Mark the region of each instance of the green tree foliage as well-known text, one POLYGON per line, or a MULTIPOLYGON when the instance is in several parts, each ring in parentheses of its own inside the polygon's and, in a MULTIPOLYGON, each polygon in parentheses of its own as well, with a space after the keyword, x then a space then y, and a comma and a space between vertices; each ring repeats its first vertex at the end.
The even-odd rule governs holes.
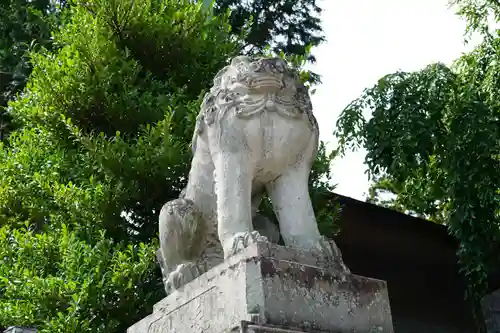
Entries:
POLYGON ((17 325, 36 325, 41 332, 121 332, 151 311, 152 305, 163 296, 160 275, 154 259, 158 212, 164 202, 176 197, 184 185, 190 158, 189 141, 198 109, 201 87, 208 87, 212 77, 240 47, 229 33, 230 28, 225 17, 208 17, 198 6, 175 0, 164 0, 134 6, 128 1, 104 1, 88 6, 77 6, 72 9, 72 19, 54 37, 58 51, 43 50, 32 54, 33 71, 21 98, 9 104, 9 111, 22 126, 10 136, 9 146, 2 149, 0 157, 0 277, 0 326, 17 325))
MULTIPOLYGON (((442 189, 438 188, 432 188, 433 184, 429 184, 431 187, 426 186, 416 189, 412 187, 416 183, 413 181, 409 182, 405 180, 401 182, 397 180, 388 173, 374 175, 374 176, 368 192, 367 202, 371 203, 413 216, 425 219, 440 224, 446 224, 448 217, 449 201, 446 196, 437 196, 442 193, 442 189), (416 190, 419 194, 418 198, 413 195, 416 190)), ((419 179, 423 182, 425 180, 419 179)))
MULTIPOLYGON (((488 291, 488 276, 500 263, 500 95, 500 39, 497 31, 471 52, 462 56, 450 67, 437 63, 416 72, 398 72, 382 77, 374 87, 366 90, 360 98, 352 102, 343 112, 338 120, 336 134, 344 150, 362 146, 367 149, 366 162, 370 173, 378 182, 374 189, 388 190, 397 196, 390 204, 402 210, 433 218, 437 221, 446 222, 450 231, 460 242, 458 253, 462 272, 468 283, 467 297, 476 302, 475 314, 479 315, 476 301, 488 291), (372 111, 369 121, 363 115, 366 110, 372 111)), ((479 1, 460 1, 460 12, 472 14, 479 1)), ((471 20, 472 28, 480 21, 471 20)))
MULTIPOLYGON (((209 88, 214 74, 242 49, 243 41, 230 32, 229 15, 212 16, 191 1, 153 0, 137 3, 126 0, 94 0, 71 6, 62 27, 54 33, 53 48, 45 47, 30 53, 32 72, 20 97, 8 104, 8 111, 20 127, 12 132, 6 145, 0 147, 0 328, 12 325, 37 326, 39 332, 120 332, 152 311, 152 306, 164 296, 160 273, 153 255, 157 247, 158 212, 164 203, 176 197, 185 185, 191 156, 189 145, 204 89, 209 88)), ((329 164, 334 155, 322 146, 311 176, 312 194, 323 232, 332 232, 335 213, 326 210, 335 206, 321 199, 321 194, 332 189, 329 180, 329 164)), ((289 57, 298 68, 305 62, 305 57, 289 57)), ((308 73, 301 73, 305 81, 308 73)))
POLYGON ((40 46, 51 49, 50 31, 57 24, 60 8, 65 6, 65 2, 55 3, 49 0, 37 0, 33 1, 23 0, 5 0, 0 3, 0 141, 3 141, 12 129, 11 116, 4 111, 8 101, 12 99, 24 88, 31 69, 27 53, 31 46, 40 46))
MULTIPOLYGON (((317 46, 324 40, 319 17, 321 10, 316 4, 316 0, 284 1, 246 1, 220 0, 215 2, 214 10, 218 14, 224 15, 227 10, 231 10, 230 22, 233 33, 239 36, 246 32, 245 43, 241 46, 245 53, 254 54, 262 52, 272 43, 274 53, 279 54, 283 52, 288 55, 306 56, 310 62, 316 60, 309 52, 310 47, 317 46), (250 26, 245 25, 250 20, 250 26)), ((35 47, 42 46, 50 50, 53 46, 50 32, 61 24, 61 9, 75 3, 75 1, 27 0, 5 0, 0 3, 0 141, 4 141, 8 134, 15 126, 12 122, 12 117, 5 110, 8 101, 13 99, 24 87, 31 70, 31 64, 27 53, 35 47)), ((162 60, 159 52, 158 58, 153 59, 149 56, 143 54, 142 59, 153 60, 148 66, 157 66, 162 60)), ((310 72, 312 82, 317 83, 320 79, 318 74, 310 72)), ((194 84, 190 87, 195 91, 205 83, 200 80, 198 88, 194 84)), ((127 37, 124 42, 133 43, 141 42, 127 37)), ((119 27, 110 22, 114 30, 119 27)), ((148 45, 142 45, 145 47, 142 52, 146 52, 148 45)), ((168 68, 161 63, 160 68, 168 68)), ((138 6, 141 1, 135 1, 138 6)), ((109 20, 115 20, 110 15, 109 20)), ((179 56, 172 53, 172 57, 179 56)))
POLYGON ((231 10, 230 20, 234 32, 239 34, 248 29, 248 33, 245 39, 245 47, 250 48, 249 52, 257 52, 262 51, 271 45, 275 53, 284 53, 288 55, 298 55, 307 56, 309 61, 314 61, 315 57, 308 52, 308 46, 316 46, 325 40, 322 31, 320 16, 322 9, 316 4, 316 0, 289 0, 283 1, 271 0, 261 0, 239 1, 233 0, 216 0, 214 9, 216 13, 222 13, 229 9, 231 10), (249 20, 250 26, 246 27, 249 20))
POLYGON ((500 3, 495 0, 449 0, 449 4, 455 8, 457 14, 465 18, 467 21, 466 33, 469 34, 476 32, 480 33, 483 37, 492 38, 496 33, 496 29, 492 29, 491 23, 495 24, 500 21, 500 3))
MULTIPOLYGON (((260 53, 267 49, 269 45, 275 54, 298 55, 307 57, 308 61, 315 62, 315 57, 309 52, 311 47, 317 46, 325 40, 322 30, 320 16, 322 9, 316 4, 317 0, 250 0, 246 1, 228 0, 215 0, 214 13, 224 13, 227 9, 231 10, 230 22, 235 33, 240 34, 247 32, 245 39, 244 52, 251 54, 260 53)), ((320 81, 319 75, 315 73, 310 73, 312 82, 316 83, 320 81)))

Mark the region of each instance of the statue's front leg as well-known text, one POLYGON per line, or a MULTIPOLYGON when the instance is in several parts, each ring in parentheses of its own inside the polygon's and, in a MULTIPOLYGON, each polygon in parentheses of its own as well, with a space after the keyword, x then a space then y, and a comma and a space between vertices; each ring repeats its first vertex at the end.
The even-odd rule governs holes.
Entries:
MULTIPOLYGON (((335 243, 320 234, 309 193, 308 182, 311 162, 304 158, 299 158, 297 163, 284 170, 281 176, 267 186, 268 192, 271 198, 272 204, 279 223, 280 231, 286 246, 294 247, 317 252, 331 259, 336 263, 339 270, 345 273, 349 273, 349 269, 344 264, 339 250, 335 243)), ((312 156, 311 151, 306 151, 303 156, 312 156)), ((315 148, 312 143, 310 149, 315 148)))
POLYGON ((236 152, 218 152, 214 157, 217 203, 218 231, 219 239, 223 248, 225 259, 240 251, 251 243, 259 241, 268 241, 265 237, 261 236, 258 232, 253 230, 252 221, 252 213, 251 196, 253 171, 251 167, 253 164, 251 160, 251 154, 243 150, 236 152))
POLYGON ((206 226, 203 218, 199 211, 193 202, 188 199, 180 198, 166 203, 162 208, 159 219, 160 252, 157 256, 161 266, 164 281, 165 289, 168 295, 172 291, 179 288, 197 277, 203 273, 202 269, 197 262, 204 247, 204 239, 206 235, 206 226))

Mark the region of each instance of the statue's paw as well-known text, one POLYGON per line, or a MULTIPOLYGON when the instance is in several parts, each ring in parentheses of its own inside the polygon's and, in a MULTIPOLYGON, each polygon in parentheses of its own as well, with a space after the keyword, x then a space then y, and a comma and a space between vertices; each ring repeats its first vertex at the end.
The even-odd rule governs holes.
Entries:
POLYGON ((230 257, 241 251, 247 247, 252 244, 256 244, 258 242, 268 242, 267 238, 261 235, 256 230, 251 232, 241 232, 237 233, 224 244, 224 255, 225 259, 230 257))
POLYGON ((337 254, 338 249, 337 247, 332 245, 333 242, 325 236, 321 236, 318 240, 315 245, 315 250, 323 255, 328 258, 333 258, 338 256, 338 252, 337 254))
POLYGON ((175 290, 176 290, 195 279, 204 273, 203 269, 199 267, 196 263, 184 263, 186 264, 181 264, 177 266, 175 270, 171 272, 166 280, 164 280, 164 284, 166 293, 169 294, 175 290))
POLYGON ((322 235, 316 244, 316 250, 327 258, 333 260, 337 264, 338 270, 346 274, 350 274, 349 268, 344 264, 341 253, 339 249, 333 240, 331 240, 322 235))

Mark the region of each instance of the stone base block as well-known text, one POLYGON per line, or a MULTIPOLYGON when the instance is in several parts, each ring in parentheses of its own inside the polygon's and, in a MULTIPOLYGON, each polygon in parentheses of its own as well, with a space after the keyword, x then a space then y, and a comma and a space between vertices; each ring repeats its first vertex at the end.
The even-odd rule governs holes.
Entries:
POLYGON ((165 298, 155 305, 153 313, 128 329, 126 333, 207 333, 252 332, 297 333, 301 332, 364 333, 393 333, 393 328, 386 282, 350 274, 340 274, 333 269, 336 265, 325 258, 303 251, 284 247, 268 243, 259 243, 249 247, 165 298))
POLYGON ((325 332, 313 331, 310 330, 306 331, 300 329, 286 328, 280 327, 273 325, 260 325, 252 323, 246 322, 242 322, 240 326, 234 329, 231 333, 323 333, 325 332))

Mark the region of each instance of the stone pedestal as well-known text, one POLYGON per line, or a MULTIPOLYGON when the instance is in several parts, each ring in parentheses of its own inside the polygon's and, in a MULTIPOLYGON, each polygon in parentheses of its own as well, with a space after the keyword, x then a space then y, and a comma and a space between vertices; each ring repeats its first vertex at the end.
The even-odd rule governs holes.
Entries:
POLYGON ((393 328, 386 282, 354 275, 342 275, 335 271, 336 264, 311 253, 267 243, 259 243, 249 247, 168 296, 155 305, 153 313, 128 329, 126 333, 213 333, 238 332, 271 333, 329 332, 336 333, 393 333, 393 328))

